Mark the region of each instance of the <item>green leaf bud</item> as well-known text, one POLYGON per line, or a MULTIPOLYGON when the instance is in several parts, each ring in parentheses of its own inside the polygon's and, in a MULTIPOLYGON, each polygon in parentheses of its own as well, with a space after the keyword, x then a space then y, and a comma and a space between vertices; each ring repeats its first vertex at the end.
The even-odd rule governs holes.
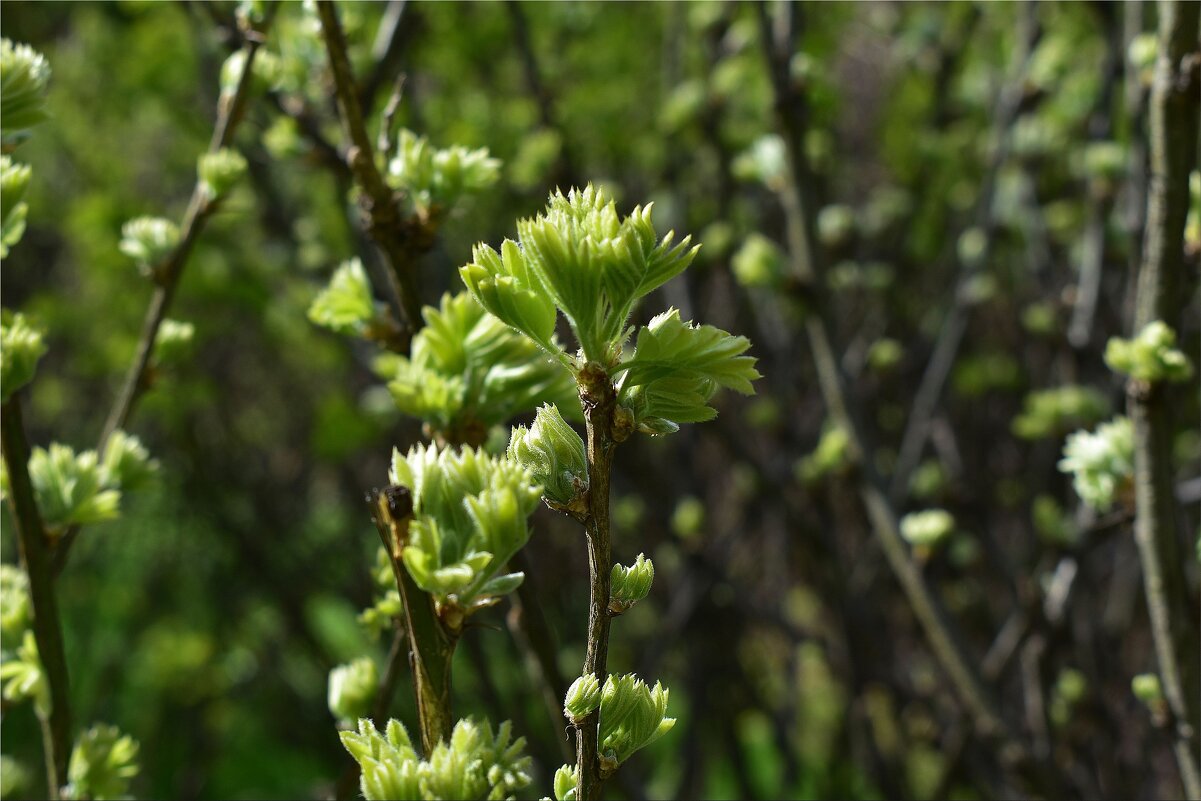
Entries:
POLYGON ((69 799, 119 799, 127 797, 130 780, 138 774, 139 768, 136 761, 139 748, 137 742, 127 735, 123 735, 116 727, 100 724, 92 727, 80 737, 71 754, 68 772, 69 784, 64 788, 63 797, 69 799))
POLYGON ((1 695, 6 701, 17 703, 27 700, 32 701, 39 716, 45 717, 49 714, 51 705, 48 683, 41 665, 36 640, 32 630, 27 629, 23 635, 20 646, 14 655, 6 654, 4 660, 0 664, 0 682, 3 686, 1 695))
POLYGON ((1060 387, 1032 392, 1025 396, 1022 413, 1013 420, 1012 431, 1022 439, 1038 439, 1059 437, 1076 428, 1096 423, 1109 412, 1110 406, 1106 396, 1094 388, 1075 385, 1066 385, 1060 387))
POLYGON ((315 324, 342 334, 361 334, 375 317, 375 305, 366 273, 360 260, 355 258, 345 262, 337 268, 328 285, 315 297, 308 310, 308 318, 315 324))
POLYGON ((675 725, 675 719, 665 717, 669 693, 658 681, 652 689, 631 673, 620 676, 609 676, 602 691, 599 736, 601 754, 615 765, 623 762, 634 753, 667 733, 675 725))
POLYGON ((378 680, 378 671, 375 661, 369 657, 361 657, 349 663, 337 666, 330 671, 328 679, 328 705, 331 713, 338 720, 354 720, 367 716, 377 691, 378 680))
POLYGON ((229 148, 223 148, 201 155, 198 161, 198 176, 205 195, 211 201, 222 197, 243 178, 247 169, 246 159, 237 151, 229 148))
POLYGON ((46 90, 51 72, 46 59, 27 45, 15 44, 7 38, 0 40, 0 133, 5 144, 12 144, 24 137, 29 129, 47 118, 44 108, 46 90))
POLYGON ((648 595, 654 579, 654 567, 652 561, 643 554, 639 554, 634 564, 627 568, 620 564, 614 564, 611 574, 610 612, 616 616, 623 613, 648 595))
POLYGON ((32 610, 29 592, 28 579, 24 571, 14 565, 4 564, 0 566, 0 651, 9 652, 19 647, 24 634, 32 620, 32 610))
POLYGON ((704 503, 699 499, 693 496, 684 496, 677 504, 673 512, 670 523, 673 532, 682 539, 691 539, 701 534, 705 524, 706 510, 704 503))
POLYGON ((955 523, 953 516, 943 509, 930 509, 905 515, 900 522, 901 535, 916 549, 921 549, 928 552, 946 541, 954 531, 955 523))
POLYGON ((732 257, 731 266, 736 279, 745 287, 773 287, 778 285, 783 277, 784 267, 784 255, 780 249, 773 241, 759 233, 753 233, 746 239, 741 247, 732 257))
POLYGON ((385 738, 369 720, 359 720, 358 733, 341 732, 343 744, 362 768, 360 788, 365 799, 439 799, 458 798, 499 799, 508 798, 529 784, 530 757, 524 756, 525 738, 512 739, 511 724, 503 722, 494 733, 488 723, 468 719, 457 721, 448 741, 439 742, 425 761, 417 755, 403 726, 395 720, 389 721, 385 738))
POLYGON ((28 469, 35 496, 47 530, 53 537, 59 534, 68 526, 98 522, 119 517, 120 490, 106 486, 96 451, 85 451, 77 455, 71 447, 53 442, 48 450, 36 447, 31 450, 28 469))
POLYGON ((154 362, 159 365, 174 363, 179 361, 187 354, 194 339, 195 327, 191 322, 173 320, 168 318, 163 320, 157 333, 154 348, 154 362))
POLYGON ((542 486, 545 497, 555 504, 566 507, 581 499, 588 486, 587 462, 584 442, 578 433, 568 425, 555 405, 547 404, 539 408, 531 428, 520 426, 513 428, 508 448, 508 455, 531 473, 535 482, 542 486))
POLYGON ((37 364, 46 349, 42 333, 30 325, 22 314, 5 311, 0 314, 0 394, 5 402, 16 392, 31 381, 36 371, 37 364))
POLYGON ((101 482, 105 487, 126 491, 136 489, 144 485, 157 471, 158 465, 157 461, 150 459, 148 452, 137 437, 128 434, 118 429, 107 440, 101 465, 101 482))
POLYGON ((574 765, 562 765, 555 773, 553 783, 553 789, 556 801, 576 801, 577 795, 576 787, 577 783, 574 765))
POLYGON ((120 251, 135 261, 143 275, 157 280, 161 278, 161 270, 165 261, 177 247, 180 237, 178 226, 172 221, 162 218, 144 216, 130 220, 122 226, 122 238, 119 244, 120 251))
POLYGON ((1131 686, 1134 696, 1149 707, 1153 707, 1163 702, 1163 694, 1159 676, 1153 673, 1136 674, 1132 679, 1131 686))
POLYGON ((1188 380, 1193 375, 1193 366, 1187 356, 1176 347, 1176 334, 1169 326, 1158 320, 1146 325, 1135 338, 1128 340, 1117 337, 1108 340, 1104 359, 1111 369, 1130 376, 1134 380, 1149 383, 1163 381, 1176 383, 1188 380))
POLYGON ((824 208, 819 212, 817 220, 817 232, 819 241, 827 248, 837 248, 845 245, 851 240, 855 233, 856 223, 854 211, 850 207, 843 205, 832 205, 824 208))
POLYGON ((1097 427, 1096 432, 1078 431, 1068 437, 1058 467, 1061 472, 1073 474, 1073 488, 1083 501, 1095 510, 1102 512, 1108 511, 1123 494, 1128 494, 1134 470, 1134 442, 1133 427, 1127 417, 1118 417, 1097 427))
POLYGON ((753 143, 751 147, 736 157, 732 164, 732 171, 739 180, 758 182, 774 190, 782 188, 787 167, 787 152, 783 139, 777 135, 770 134, 761 137, 753 143))
POLYGON ((575 680, 566 693, 564 704, 564 716, 574 725, 579 725, 585 718, 599 707, 601 702, 602 690, 600 682, 594 674, 588 674, 575 680))
POLYGON ((900 342, 891 338, 884 337, 877 340, 870 346, 867 356, 867 363, 874 370, 878 372, 885 372, 896 366, 904 356, 904 349, 900 342))
POLYGON ((452 207, 464 195, 478 193, 491 187, 499 178, 501 162, 491 156, 486 148, 472 150, 458 145, 443 149, 433 147, 424 136, 419 136, 408 130, 400 130, 397 143, 397 155, 389 164, 386 178, 393 188, 403 189, 421 213, 435 213, 452 207))
POLYGON ((23 200, 32 176, 32 169, 27 165, 17 164, 6 154, 0 157, 0 258, 7 257, 9 249, 19 241, 24 232, 27 207, 23 200))
POLYGON ((1055 689, 1056 695, 1061 698, 1069 705, 1075 705, 1084 699, 1088 692, 1088 680, 1080 670, 1073 668, 1064 668, 1057 678, 1055 689))

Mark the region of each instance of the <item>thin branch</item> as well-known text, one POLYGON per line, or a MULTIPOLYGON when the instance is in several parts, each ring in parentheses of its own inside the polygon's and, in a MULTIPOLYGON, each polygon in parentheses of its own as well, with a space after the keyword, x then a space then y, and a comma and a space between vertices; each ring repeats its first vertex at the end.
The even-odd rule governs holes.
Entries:
MULTIPOLYGON (((1201 799, 1201 772, 1197 759, 1199 654, 1196 629, 1187 622, 1187 593, 1177 527, 1172 478, 1172 422, 1164 384, 1148 384, 1132 379, 1128 385, 1128 412, 1134 427, 1136 520, 1135 529, 1156 656, 1170 720, 1178 766, 1186 794, 1190 799, 1201 799)), ((1178 289, 1183 278, 1183 235, 1189 204, 1189 176, 1196 162, 1198 131, 1197 97, 1201 60, 1197 34, 1201 13, 1198 3, 1162 0, 1159 4, 1159 51, 1150 104, 1150 176, 1142 266, 1138 278, 1134 326, 1135 332, 1157 319, 1174 326, 1182 307, 1178 289)))
POLYGON ((388 187, 376 163, 349 60, 345 37, 331 0, 319 0, 317 8, 335 86, 337 101, 346 135, 351 144, 346 154, 347 162, 361 191, 359 198, 364 227, 386 256, 390 281, 405 313, 407 333, 411 336, 421 325, 421 304, 417 281, 416 257, 428 247, 431 232, 426 231, 425 221, 407 218, 401 210, 397 195, 388 187))
POLYGON ((373 521, 390 560, 402 603, 409 640, 409 655, 414 681, 423 752, 430 755, 437 744, 449 738, 452 726, 450 686, 452 659, 459 632, 449 630, 438 617, 431 597, 417 586, 403 563, 403 550, 408 539, 408 530, 412 515, 412 499, 408 489, 398 486, 391 486, 368 496, 373 521))
MULTIPOLYGON (((972 719, 975 730, 986 739, 998 741, 1002 764, 1023 773, 1038 772, 1027 749, 1014 737, 956 637, 938 599, 911 557, 899 530, 898 518, 882 481, 867 456, 872 452, 857 420, 832 341, 820 279, 821 271, 813 236, 814 222, 813 198, 809 194, 811 183, 803 146, 807 126, 805 98, 793 87, 788 66, 796 35, 796 19, 781 18, 773 22, 765 3, 757 4, 762 39, 775 94, 775 107, 789 158, 790 168, 782 195, 788 236, 789 253, 799 283, 793 287, 803 298, 808 311, 804 324, 822 393, 830 416, 847 433, 851 458, 856 465, 858 489, 874 532, 935 656, 972 719)), ((786 13, 797 14, 796 6, 785 6, 786 13)), ((1042 775, 1035 781, 1048 782, 1042 775)))
MULTIPOLYGON (((603 685, 607 677, 607 656, 611 617, 609 609, 610 591, 610 574, 612 566, 610 531, 610 479, 615 442, 612 436, 616 401, 614 386, 606 370, 590 362, 578 375, 587 433, 588 493, 588 513, 586 527, 589 558, 590 591, 586 657, 581 675, 593 674, 603 685)), ((576 725, 577 797, 582 801, 598 801, 607 774, 602 769, 599 757, 599 712, 598 708, 576 725)))
MULTIPOLYGON (((113 432, 125 427, 140 397, 149 388, 149 371, 159 330, 171 306, 181 277, 193 248, 206 222, 220 204, 210 199, 198 178, 194 187, 183 221, 179 243, 157 270, 157 285, 146 312, 136 352, 117 398, 106 419, 97 448, 101 453, 113 432)), ((208 149, 210 153, 229 145, 243 116, 252 84, 252 70, 256 55, 264 40, 264 35, 278 7, 278 1, 268 5, 260 30, 246 30, 244 35, 242 71, 233 94, 222 98, 218 107, 218 114, 208 149)), ((70 551, 79 533, 79 527, 71 527, 60 540, 53 554, 56 576, 64 568, 70 551)))
POLYGON ((982 251, 975 260, 960 271, 951 306, 943 322, 936 345, 918 386, 903 435, 889 489, 889 497, 896 504, 906 496, 910 478, 920 459, 930 432, 930 425, 967 329, 972 303, 969 289, 981 266, 988 263, 988 257, 994 243, 997 220, 993 212, 993 203, 1000 173, 1010 155, 1014 125, 1023 109, 1027 65, 1041 34, 1041 30, 1033 18, 1033 3, 1028 3, 1022 40, 1022 55, 1017 61, 1014 75, 1000 94, 994 111, 993 148, 974 212, 975 223, 984 235, 982 251))
POLYGON ((64 651, 62 631, 54 589, 54 576, 48 542, 28 472, 29 451, 24 432, 19 398, 15 395, 0 408, 0 443, 8 473, 10 506, 17 529, 20 560, 28 579, 33 616, 32 627, 50 698, 50 710, 47 716, 38 715, 42 725, 44 756, 47 771, 48 793, 51 799, 58 799, 66 780, 71 734, 71 719, 68 672, 64 651))

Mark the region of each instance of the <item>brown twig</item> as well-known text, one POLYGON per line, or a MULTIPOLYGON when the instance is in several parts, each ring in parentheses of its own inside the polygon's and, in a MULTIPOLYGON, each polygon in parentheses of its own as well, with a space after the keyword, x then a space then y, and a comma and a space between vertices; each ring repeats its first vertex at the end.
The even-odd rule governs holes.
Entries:
MULTIPOLYGON (((171 306, 182 275, 194 246, 204 226, 219 204, 210 198, 201 181, 197 179, 182 223, 179 243, 155 271, 157 284, 146 312, 136 352, 117 398, 106 419, 97 449, 101 453, 113 433, 126 425, 139 399, 149 386, 149 373, 159 330, 171 306)), ((207 152, 211 153, 229 145, 244 114, 252 84, 255 57, 264 40, 264 33, 278 7, 278 2, 269 4, 260 30, 247 30, 244 35, 242 71, 233 94, 222 98, 219 104, 218 114, 207 152)), ((79 527, 72 527, 63 536, 54 551, 54 572, 60 574, 79 532, 79 527)))
POLYGON ((408 538, 408 529, 412 516, 412 499, 408 489, 398 486, 391 486, 368 496, 372 517, 390 560, 402 603, 409 640, 409 659, 414 681, 423 752, 429 756, 437 744, 450 737, 452 726, 451 699, 450 693, 451 664, 458 635, 442 623, 435 610, 432 598, 418 588, 403 562, 403 551, 408 538))
POLYGON ((0 443, 8 473, 10 506, 17 529, 20 560, 28 579, 33 616, 32 627, 50 698, 50 710, 47 716, 38 715, 42 726, 44 756, 47 772, 47 791, 50 799, 58 799, 66 781, 71 732, 71 719, 68 671, 64 652, 62 631, 54 588, 54 574, 48 542, 28 472, 29 451, 24 432, 19 398, 15 394, 0 409, 0 443))
POLYGON ((426 237, 421 220, 409 220, 401 209, 398 196, 387 185, 376 163, 349 60, 345 38, 332 0, 319 0, 317 8, 334 82, 337 101, 346 135, 351 144, 346 153, 346 159, 360 190, 359 202, 363 217, 363 226, 385 255, 389 266, 388 275, 405 314, 407 331, 410 336, 421 326, 421 305, 416 272, 416 258, 425 248, 426 237))
MULTIPOLYGON (((1128 412, 1134 428, 1136 517, 1135 529, 1156 656, 1170 720, 1177 762, 1187 797, 1201 800, 1201 775, 1196 752, 1196 734, 1199 724, 1197 631, 1187 621, 1186 580, 1180 555, 1172 480, 1172 422, 1164 384, 1149 384, 1133 379, 1128 384, 1128 412)), ((1189 176, 1195 164, 1198 133, 1197 95, 1201 64, 1197 33, 1201 10, 1197 3, 1162 0, 1159 4, 1159 51, 1150 103, 1150 176, 1142 265, 1138 277, 1134 325, 1136 332, 1156 319, 1175 324, 1182 303, 1178 290, 1184 275, 1183 236, 1189 204, 1189 176)))
MULTIPOLYGON (((603 367, 589 362, 578 376, 587 434, 586 450, 589 482, 586 530, 589 556, 590 595, 586 655, 581 675, 593 675, 603 684, 607 677, 607 657, 611 616, 609 611, 611 558, 610 521, 610 481, 614 447, 613 430, 616 396, 611 378, 603 367)), ((605 777, 599 757, 599 714, 599 708, 576 724, 577 796, 581 801, 599 800, 605 777)))
POLYGON ((834 349, 823 295, 818 250, 813 246, 814 216, 813 199, 809 194, 809 169, 803 152, 808 115, 804 97, 792 84, 788 67, 797 32, 796 7, 785 7, 786 15, 773 20, 764 2, 757 4, 760 31, 775 94, 775 107, 790 162, 782 195, 787 229, 789 253, 798 283, 795 288, 809 309, 804 323, 821 390, 830 416, 848 435, 850 456, 855 465, 859 494, 878 541, 936 657, 981 737, 999 743, 1002 764, 1026 775, 1037 774, 1036 782, 1046 783, 1051 780, 1031 761, 1029 750, 1016 740, 961 646, 938 599, 911 557, 899 530, 898 517, 883 482, 867 456, 871 453, 851 401, 834 349))

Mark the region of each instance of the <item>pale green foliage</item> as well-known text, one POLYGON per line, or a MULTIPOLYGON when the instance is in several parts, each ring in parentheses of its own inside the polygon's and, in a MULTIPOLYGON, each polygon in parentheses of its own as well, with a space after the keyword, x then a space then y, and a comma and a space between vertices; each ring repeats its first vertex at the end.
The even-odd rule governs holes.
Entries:
POLYGON ((1070 515, 1066 514, 1056 499, 1051 494, 1043 493, 1034 498, 1031 511, 1032 522, 1036 531, 1045 542, 1059 546, 1074 546, 1079 539, 1080 533, 1070 515))
POLYGON ((335 271, 329 283, 313 300, 308 310, 308 317, 314 323, 341 334, 362 334, 375 317, 376 310, 367 276, 361 261, 355 258, 342 263, 335 271))
POLYGON ((588 482, 585 446, 580 436, 564 419, 555 404, 547 404, 539 408, 531 428, 521 425, 512 429, 508 450, 509 457, 528 470, 536 483, 540 484, 547 499, 557 504, 566 505, 586 491, 588 482))
POLYGON ((675 725, 675 718, 665 718, 669 693, 658 681, 652 689, 631 673, 620 676, 609 675, 602 692, 599 736, 601 757, 620 764, 637 751, 653 742, 666 733, 675 725))
POLYGON ((818 443, 813 452, 799 460, 796 467, 797 476, 803 483, 813 483, 828 475, 840 471, 849 463, 850 439, 845 429, 836 424, 828 424, 824 428, 818 443))
POLYGON ((1163 322, 1157 320, 1146 325, 1135 338, 1128 340, 1117 337, 1108 340, 1104 359, 1111 369, 1127 375, 1136 380, 1150 383, 1158 381, 1179 382, 1188 380, 1193 375, 1193 366, 1185 354, 1176 347, 1177 339, 1175 332, 1163 322))
POLYGON ((390 379, 388 386, 402 412, 420 418, 445 435, 463 440, 473 427, 484 431, 536 406, 541 400, 560 405, 575 417, 579 416, 579 403, 572 375, 560 364, 552 360, 534 344, 485 311, 469 294, 464 292, 454 296, 444 295, 438 308, 428 306, 422 311, 427 325, 413 338, 409 357, 387 354, 378 358, 376 368, 381 376, 390 379))
POLYGON ((614 564, 611 575, 610 611, 615 614, 621 614, 646 597, 652 585, 655 573, 653 562, 640 553, 630 568, 619 564, 614 564))
POLYGON ((32 176, 32 171, 29 166, 16 163, 6 154, 0 157, 0 258, 7 257, 10 248, 18 242, 24 233, 27 210, 27 205, 23 200, 32 176))
POLYGON ((955 523, 953 516, 944 509, 930 509, 905 515, 900 522, 901 534, 914 548, 931 549, 945 542, 954 531, 955 523))
POLYGON ((63 789, 63 797, 67 799, 85 799, 101 801, 128 797, 129 783, 140 771, 136 760, 140 745, 128 735, 124 735, 114 726, 99 724, 93 726, 79 738, 71 754, 68 771, 69 784, 63 789))
POLYGON ((376 563, 372 571, 373 582, 376 590, 373 604, 362 611, 358 618, 359 623, 365 628, 372 637, 377 638, 386 630, 391 628, 395 619, 399 618, 403 611, 391 561, 385 549, 381 546, 377 551, 376 563))
POLYGON ((1061 436, 1074 428, 1094 424, 1109 412, 1109 404, 1104 395, 1094 388, 1075 385, 1066 385, 1056 388, 1032 392, 1025 397, 1023 412, 1013 420, 1012 429, 1017 436, 1027 440, 1061 436))
POLYGON ((46 119, 44 107, 46 90, 50 76, 50 68, 44 57, 27 45, 15 44, 5 37, 0 42, 0 131, 6 145, 20 140, 30 128, 46 119))
POLYGON ((576 679, 569 688, 565 696, 564 705, 564 716, 574 724, 577 724, 594 711, 600 707, 602 692, 601 683, 594 674, 587 674, 576 679))
POLYGON ((32 612, 29 593, 28 579, 24 571, 13 565, 3 563, 0 567, 0 650, 7 652, 19 647, 24 634, 32 619, 32 612))
POLYGON ((1097 427, 1096 432, 1078 431, 1068 437, 1058 466, 1061 472, 1073 474, 1073 488, 1083 501, 1094 509, 1104 512, 1111 508, 1122 486, 1132 478, 1134 466, 1134 443, 1133 428, 1128 418, 1120 416, 1097 427))
POLYGON ((418 445, 404 456, 394 450, 390 481, 412 490, 414 515, 409 530, 409 540, 403 552, 404 564, 419 587, 434 596, 440 606, 455 606, 468 613, 493 603, 519 585, 524 575, 520 573, 497 575, 506 562, 529 540, 528 520, 542 493, 527 470, 508 458, 490 456, 482 450, 465 447, 460 449, 418 445))
POLYGON ((499 253, 482 243, 473 250, 474 261, 460 270, 465 283, 486 309, 561 358, 563 352, 549 341, 554 329, 556 308, 564 314, 576 337, 586 361, 611 364, 624 337, 628 318, 636 301, 685 269, 695 256, 697 247, 689 247, 690 237, 673 247, 673 232, 660 240, 655 233, 650 206, 637 208, 627 217, 621 218, 607 192, 590 186, 582 190, 553 194, 543 214, 517 222, 519 244, 506 240, 499 253))
POLYGON ((5 653, 3 662, 0 666, 0 680, 3 684, 2 696, 7 701, 17 703, 32 699, 36 712, 42 716, 49 714, 51 704, 48 684, 41 665, 37 644, 33 632, 27 629, 23 635, 20 645, 14 654, 5 653))
POLYGON ((361 719, 357 732, 341 732, 342 744, 362 768, 360 786, 363 796, 370 801, 378 799, 507 799, 529 784, 530 758, 523 755, 525 738, 512 739, 511 723, 505 721, 493 732, 488 722, 465 719, 457 722, 448 741, 440 742, 426 760, 419 757, 404 726, 394 719, 389 721, 385 735, 380 733, 370 721, 361 719))
POLYGON ((188 351, 194 339, 195 327, 191 322, 173 320, 168 318, 163 320, 157 333, 154 348, 154 360, 156 364, 168 364, 179 361, 188 351))
POLYGON ((14 758, 7 755, 0 755, 0 798, 13 798, 20 792, 26 789, 29 784, 31 777, 26 767, 14 758))
POLYGON ((403 128, 399 133, 396 156, 388 166, 386 179, 393 188, 403 189, 421 214, 435 213, 451 208, 462 196, 480 192, 493 186, 499 177, 501 163, 498 159, 490 158, 487 148, 471 149, 456 145, 443 149, 432 147, 425 137, 403 128))
POLYGON ((1134 696, 1148 706, 1152 706, 1162 703, 1163 697, 1161 683, 1158 675, 1151 673, 1143 673, 1133 677, 1131 683, 1132 692, 1134 696))
POLYGON ((117 488, 124 492, 138 489, 146 485, 158 470, 158 462, 151 459, 147 450, 136 437, 117 429, 105 443, 103 458, 100 465, 101 481, 104 486, 117 488))
POLYGON ((126 222, 122 228, 122 238, 119 244, 120 251, 135 261, 142 273, 148 277, 155 277, 159 267, 178 245, 180 237, 178 226, 173 222, 164 218, 142 216, 126 222))
POLYGON ((734 274, 739 283, 747 287, 772 287, 777 285, 783 276, 784 264, 784 254, 773 241, 759 233, 751 233, 731 259, 731 266, 734 274))
POLYGON ((851 239, 855 232, 856 224, 853 210, 848 206, 837 204, 822 208, 817 217, 816 224, 818 239, 824 246, 833 248, 843 245, 851 239))
POLYGON ((377 692, 378 670, 374 660, 369 657, 360 657, 347 664, 339 665, 330 670, 328 681, 328 706, 334 717, 340 720, 355 720, 366 716, 377 692))
POLYGON ((157 468, 157 463, 150 459, 145 449, 135 437, 116 431, 106 445, 103 463, 95 451, 89 450, 78 454, 69 446, 53 442, 48 450, 38 447, 32 448, 28 469, 36 501, 48 532, 54 535, 61 534, 66 527, 114 519, 118 516, 122 491, 143 485, 157 468))
POLYGON ((42 333, 30 325, 22 314, 5 311, 0 312, 0 396, 5 403, 13 394, 31 381, 36 371, 37 364, 46 349, 42 333))
POLYGON ((229 148, 222 148, 216 151, 204 153, 199 157, 197 171, 204 192, 210 200, 221 198, 243 178, 247 169, 246 159, 237 151, 229 148))
POLYGON ((706 510, 704 502, 694 496, 689 495, 681 498, 677 503, 673 511, 670 521, 670 525, 673 532, 683 539, 691 539, 701 534, 706 518, 706 510))
POLYGON ((867 363, 874 371, 886 371, 897 365, 904 356, 904 347, 895 339, 885 337, 877 340, 870 346, 867 356, 867 363))
POLYGON ((654 317, 639 333, 633 356, 616 367, 627 372, 620 382, 619 399, 633 414, 635 424, 642 432, 663 433, 678 430, 678 423, 704 422, 716 417, 716 410, 708 404, 719 387, 747 394, 753 394, 752 382, 760 377, 753 357, 743 355, 750 345, 746 337, 734 336, 712 326, 687 323, 681 320, 677 310, 671 309, 654 317))
POLYGON ((555 773, 553 781, 553 789, 556 801, 576 801, 577 796, 576 787, 577 783, 574 766, 568 765, 562 765, 555 773))
POLYGON ((735 175, 742 180, 759 182, 776 191, 782 187, 787 166, 786 146, 782 138, 774 134, 769 134, 759 138, 749 148, 734 159, 732 169, 735 175))

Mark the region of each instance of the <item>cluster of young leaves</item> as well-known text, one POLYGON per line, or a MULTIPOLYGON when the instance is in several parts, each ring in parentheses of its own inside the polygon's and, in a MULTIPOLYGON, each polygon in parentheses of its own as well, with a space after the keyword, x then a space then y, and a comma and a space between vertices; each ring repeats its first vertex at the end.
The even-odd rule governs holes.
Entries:
POLYGON ((373 658, 365 656, 334 668, 330 672, 328 680, 328 705, 331 713, 338 720, 352 721, 367 716, 371 704, 377 692, 378 670, 373 658))
POLYGON ((2 564, 0 568, 0 680, 3 684, 2 697, 12 704, 31 699, 40 712, 49 712, 48 686, 43 673, 34 636, 31 629, 32 613, 28 579, 25 573, 14 565, 2 564))
POLYGON ((1023 412, 1013 420, 1012 427, 1014 434, 1024 439, 1038 439, 1059 437, 1075 428, 1094 424, 1109 413, 1110 407, 1104 395, 1094 388, 1076 385, 1066 385, 1060 387, 1028 393, 1024 401, 1023 412))
POLYGON ((579 503, 588 487, 587 463, 584 443, 579 435, 566 421, 555 404, 546 404, 538 409, 533 424, 528 428, 521 424, 512 429, 507 454, 514 460, 528 470, 542 489, 543 494, 550 504, 565 507, 575 502, 579 503))
POLYGON ((404 191, 406 197, 420 217, 438 216, 453 208, 461 197, 483 191, 494 185, 499 177, 501 162, 490 156, 486 148, 470 149, 457 144, 447 148, 436 148, 429 143, 426 137, 418 135, 407 129, 399 131, 397 143, 397 155, 389 162, 386 179, 390 186, 404 191))
MULTIPOLYGON (((579 722, 596 710, 600 709, 599 738, 603 774, 611 773, 634 753, 652 743, 674 727, 676 719, 666 717, 669 691, 657 682, 652 688, 632 673, 618 676, 609 675, 603 686, 593 674, 580 677, 569 688, 564 700, 564 714, 570 721, 579 722)), ((556 797, 560 801, 574 800, 575 778, 571 766, 563 766, 556 775, 554 786, 556 797)))
POLYGON ((68 769, 68 783, 63 789, 63 799, 87 799, 91 801, 102 801, 128 798, 129 783, 140 772, 137 760, 139 744, 128 735, 124 735, 114 726, 99 724, 92 727, 79 738, 71 754, 68 769))
POLYGON ((1098 426, 1095 432, 1085 430, 1077 431, 1067 438, 1058 467, 1062 472, 1072 474, 1074 490, 1086 504, 1100 512, 1108 511, 1123 493, 1123 488, 1130 488, 1134 469, 1134 437, 1132 424, 1128 418, 1120 416, 1098 426))
POLYGON ((1161 381, 1176 383, 1188 380, 1193 375, 1193 367, 1187 356, 1177 348, 1176 333, 1162 321, 1154 321, 1146 325, 1133 339, 1112 338, 1108 341, 1105 354, 1105 360, 1108 366, 1115 371, 1129 376, 1135 380, 1148 383, 1161 381))
POLYGON ((394 450, 390 482, 411 489, 413 500, 413 515, 403 556, 405 567, 419 588, 433 596, 439 608, 454 607, 466 614, 493 604, 521 584, 523 573, 498 574, 509 559, 529 540, 528 519, 537 506, 541 491, 528 471, 507 457, 493 457, 481 449, 417 445, 404 455, 394 450))
MULTIPOLYGON (((53 442, 47 450, 36 446, 31 451, 28 468, 36 502, 48 535, 54 537, 61 535, 67 527, 114 519, 119 516, 122 493, 143 487, 157 470, 158 465, 136 437, 117 430, 107 441, 102 459, 96 451, 88 450, 77 454, 70 446, 53 442)), ((0 499, 7 495, 7 473, 0 484, 0 499)))
POLYGON ((581 411, 572 375, 561 365, 548 358, 537 346, 488 313, 466 292, 456 295, 444 294, 439 307, 426 306, 423 312, 426 325, 412 340, 410 355, 382 354, 376 363, 376 372, 388 381, 388 387, 402 412, 425 421, 430 428, 451 440, 480 441, 490 427, 500 424, 547 401, 578 419, 581 411))
POLYGON ((31 381, 36 371, 37 363, 46 350, 42 332, 30 324, 22 314, 0 309, 0 395, 3 401, 7 401, 13 394, 31 381))
POLYGON ((945 542, 955 530, 954 517, 944 509, 928 509, 905 515, 900 522, 901 535, 915 548, 928 552, 945 542))
POLYGON ((749 394, 752 381, 758 377, 753 358, 744 355, 750 342, 715 328, 684 323, 674 309, 659 315, 639 331, 633 355, 623 359, 624 344, 634 332, 628 325, 635 302, 683 271, 692 261, 699 247, 690 247, 690 236, 673 246, 674 232, 660 239, 654 230, 651 206, 636 207, 628 217, 621 217, 608 193, 591 185, 582 190, 552 194, 543 214, 517 222, 518 240, 505 240, 499 252, 484 243, 475 246, 472 262, 459 270, 468 289, 487 310, 535 342, 576 373, 588 363, 602 366, 618 383, 618 402, 632 414, 635 426, 653 435, 678 430, 678 423, 705 421, 716 415, 708 403, 720 386, 749 394), (579 352, 572 357, 552 340, 558 316, 561 312, 578 342, 579 352))
POLYGON ((504 722, 494 732, 489 722, 466 719, 457 722, 448 741, 440 742, 425 759, 418 755, 404 726, 394 719, 388 722, 385 735, 368 720, 360 719, 357 732, 342 732, 340 736, 344 746, 362 768, 360 784, 363 797, 371 801, 384 799, 509 799, 530 783, 530 758, 524 755, 525 738, 513 739, 510 722, 504 722))

